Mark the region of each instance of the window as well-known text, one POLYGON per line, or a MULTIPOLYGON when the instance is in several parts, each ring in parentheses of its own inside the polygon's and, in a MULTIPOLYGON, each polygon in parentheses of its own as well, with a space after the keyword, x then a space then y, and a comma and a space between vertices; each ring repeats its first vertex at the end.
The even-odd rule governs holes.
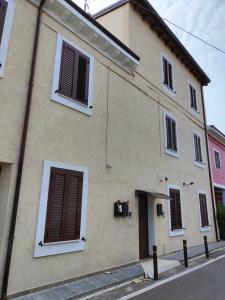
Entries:
POLYGON ((85 250, 85 229, 86 221, 87 199, 88 177, 88 172, 87 168, 48 161, 45 161, 42 182, 38 221, 34 256, 37 257, 57 254, 85 250))
POLYGON ((79 47, 73 44, 69 41, 64 38, 60 35, 58 35, 57 42, 57 48, 56 53, 54 74, 52 92, 52 100, 56 101, 62 104, 70 107, 80 111, 86 114, 91 115, 92 109, 92 95, 93 73, 93 58, 79 47))
POLYGON ((177 128, 176 121, 172 116, 167 113, 164 113, 164 121, 165 133, 165 137, 166 153, 176 156, 178 156, 178 149, 177 132, 177 128))
POLYGON ((190 84, 189 85, 189 91, 190 95, 191 107, 192 108, 196 111, 198 110, 197 105, 196 95, 196 91, 194 87, 190 84))
POLYGON ((201 144, 201 139, 199 135, 198 137, 198 135, 194 133, 193 137, 194 139, 194 143, 195 157, 195 161, 198 163, 203 163, 202 155, 201 144))
POLYGON ((5 68, 5 65, 8 47, 9 39, 12 25, 14 12, 15 6, 15 1, 13 0, 0 0, 0 77, 3 77, 5 68))
POLYGON ((209 226, 208 215, 207 206, 206 195, 201 193, 199 193, 199 204, 200 208, 201 222, 201 226, 202 228, 207 227, 209 226))
POLYGON ((220 171, 221 167, 220 155, 219 152, 217 150, 214 150, 215 163, 216 169, 219 169, 220 171))
POLYGON ((169 194, 172 200, 170 200, 170 220, 171 230, 181 230, 182 228, 182 220, 181 205, 180 194, 180 190, 174 189, 170 189, 169 192, 169 194))
POLYGON ((55 168, 51 168, 49 188, 48 203, 46 222, 45 229, 45 237, 44 242, 46 243, 64 241, 75 240, 80 239, 80 221, 81 217, 82 195, 83 177, 83 173, 81 172, 55 168))
POLYGON ((162 55, 163 72, 163 84, 170 89, 173 90, 174 86, 173 85, 173 68, 171 63, 163 56, 162 55))
POLYGON ((5 22, 6 14, 8 4, 9 3, 4 0, 0 0, 0 46, 2 41, 2 36, 5 22))

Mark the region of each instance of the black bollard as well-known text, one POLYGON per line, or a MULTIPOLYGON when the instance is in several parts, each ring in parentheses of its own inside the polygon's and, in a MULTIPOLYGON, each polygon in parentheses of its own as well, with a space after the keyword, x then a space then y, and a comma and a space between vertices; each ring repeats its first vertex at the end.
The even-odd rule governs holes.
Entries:
POLYGON ((209 252, 208 247, 207 236, 204 236, 204 242, 205 248, 206 258, 209 259, 209 252))
POLYGON ((183 245, 184 259, 184 264, 187 269, 188 267, 188 262, 187 247, 187 241, 185 240, 183 240, 183 245))
POLYGON ((157 253, 157 247, 155 246, 153 246, 153 259, 154 275, 154 280, 158 280, 158 268, 157 253))

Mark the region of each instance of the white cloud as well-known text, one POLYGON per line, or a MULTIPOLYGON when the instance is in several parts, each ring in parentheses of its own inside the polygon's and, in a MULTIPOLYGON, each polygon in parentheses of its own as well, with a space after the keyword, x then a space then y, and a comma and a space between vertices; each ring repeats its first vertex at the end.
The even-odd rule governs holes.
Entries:
MULTIPOLYGON (((158 12, 162 16, 171 21, 220 48, 225 51, 225 20, 224 16, 225 6, 225 1, 219 0, 208 1, 202 0, 151 0, 150 2, 158 12)), ((183 32, 170 25, 170 27, 195 59, 211 79, 212 81, 208 87, 204 88, 208 123, 216 125, 221 130, 225 133, 225 55, 209 47, 183 32)), ((90 4, 90 12, 94 13, 117 1, 114 0, 89 0, 90 4)), ((84 5, 84 0, 75 0, 74 2, 83 7, 84 5)))

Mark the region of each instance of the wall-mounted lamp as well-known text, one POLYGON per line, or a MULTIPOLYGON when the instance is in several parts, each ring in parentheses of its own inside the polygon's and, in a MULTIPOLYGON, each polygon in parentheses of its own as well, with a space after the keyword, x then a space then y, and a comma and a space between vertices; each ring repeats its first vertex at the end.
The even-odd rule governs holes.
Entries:
POLYGON ((194 182, 187 183, 183 182, 183 186, 187 186, 194 185, 194 182))
POLYGON ((106 168, 108 169, 112 169, 112 166, 110 164, 106 164, 106 168))
POLYGON ((163 181, 167 182, 168 181, 168 177, 163 178, 165 179, 161 178, 160 177, 160 182, 165 182, 163 181))

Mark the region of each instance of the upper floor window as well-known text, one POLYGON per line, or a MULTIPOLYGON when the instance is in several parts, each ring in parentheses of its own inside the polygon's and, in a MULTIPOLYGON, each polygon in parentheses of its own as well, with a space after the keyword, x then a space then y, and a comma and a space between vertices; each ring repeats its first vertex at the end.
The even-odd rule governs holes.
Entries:
POLYGON ((220 154, 217 150, 214 149, 214 153, 215 163, 216 168, 220 170, 221 169, 221 165, 220 154))
POLYGON ((3 77, 5 68, 5 64, 7 55, 9 39, 13 20, 15 5, 15 1, 13 0, 0 0, 0 77, 3 77))
POLYGON ((65 39, 60 35, 58 35, 56 56, 55 61, 55 66, 53 83, 52 94, 52 99, 62 104, 66 105, 89 115, 91 114, 92 110, 92 96, 93 74, 93 58, 83 50, 79 47, 73 44, 65 39))
POLYGON ((5 21, 7 8, 8 6, 8 2, 7 2, 4 0, 0 0, 0 44, 1 46, 2 37, 5 21))
POLYGON ((195 133, 194 133, 193 137, 194 143, 195 159, 195 160, 197 163, 201 163, 202 165, 203 161, 202 156, 201 141, 201 137, 195 133))
POLYGON ((163 84, 168 88, 173 91, 174 87, 173 80, 173 67, 171 62, 164 56, 162 56, 162 60, 163 74, 163 84))
POLYGON ((176 121, 172 116, 167 113, 165 113, 164 116, 165 138, 166 148, 166 152, 173 155, 177 156, 178 154, 177 127, 176 121))
POLYGON ((196 111, 198 111, 197 102, 196 95, 196 91, 194 87, 190 84, 189 85, 189 92, 190 96, 191 108, 195 110, 196 111))

